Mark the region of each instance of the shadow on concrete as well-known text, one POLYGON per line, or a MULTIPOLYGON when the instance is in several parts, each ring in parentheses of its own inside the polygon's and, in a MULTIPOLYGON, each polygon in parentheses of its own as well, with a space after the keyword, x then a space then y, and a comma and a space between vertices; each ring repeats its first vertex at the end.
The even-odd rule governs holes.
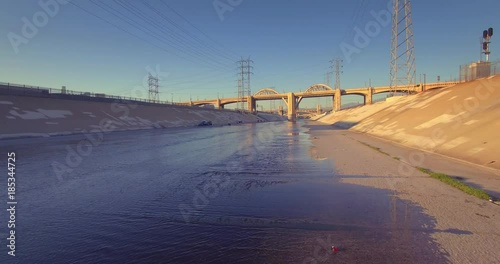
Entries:
POLYGON ((358 124, 358 122, 344 122, 340 121, 330 125, 314 125, 310 124, 303 126, 309 128, 310 130, 314 130, 318 131, 323 130, 348 130, 354 126, 358 124))
POLYGON ((335 123, 332 126, 338 129, 345 130, 347 130, 353 127, 359 123, 360 122, 351 122, 339 121, 335 123))
POLYGON ((452 228, 448 228, 450 229, 440 230, 434 230, 434 232, 439 233, 446 233, 458 235, 472 235, 473 233, 469 231, 452 228))
POLYGON ((489 189, 482 185, 469 181, 470 176, 456 175, 451 175, 449 176, 469 186, 483 190, 487 193, 493 198, 496 199, 500 199, 500 190, 495 190, 489 189))

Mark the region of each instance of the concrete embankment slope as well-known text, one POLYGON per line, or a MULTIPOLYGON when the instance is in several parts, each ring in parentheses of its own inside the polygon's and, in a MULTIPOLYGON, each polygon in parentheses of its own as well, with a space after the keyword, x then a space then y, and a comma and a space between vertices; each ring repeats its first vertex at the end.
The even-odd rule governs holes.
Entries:
POLYGON ((267 114, 257 115, 226 110, 219 110, 189 107, 165 105, 150 105, 134 103, 119 103, 78 100, 10 95, 0 95, 0 139, 6 138, 46 136, 93 132, 108 132, 144 129, 197 126, 203 120, 210 121, 215 125, 222 125, 242 123, 253 123, 267 121, 275 121, 284 120, 280 116, 267 114))
POLYGON ((366 133, 400 143, 410 147, 431 151, 500 170, 500 75, 492 77, 460 84, 450 87, 405 97, 401 97, 371 105, 341 111, 317 118, 321 123, 332 124, 341 128, 366 133))

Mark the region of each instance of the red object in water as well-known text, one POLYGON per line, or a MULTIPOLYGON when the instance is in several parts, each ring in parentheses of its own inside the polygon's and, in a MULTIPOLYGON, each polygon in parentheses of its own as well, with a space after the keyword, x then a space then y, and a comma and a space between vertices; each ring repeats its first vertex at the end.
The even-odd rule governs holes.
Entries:
POLYGON ((339 251, 339 249, 337 247, 333 246, 332 245, 331 249, 333 253, 338 253, 339 251))

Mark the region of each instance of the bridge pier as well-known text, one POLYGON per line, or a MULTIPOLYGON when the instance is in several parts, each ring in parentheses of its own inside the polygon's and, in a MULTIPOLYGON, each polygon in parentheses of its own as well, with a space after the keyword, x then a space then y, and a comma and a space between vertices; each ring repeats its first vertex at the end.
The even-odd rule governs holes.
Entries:
POLYGON ((364 105, 371 105, 373 101, 373 90, 370 86, 370 88, 368 88, 368 93, 365 95, 364 100, 364 105))
POLYGON ((296 119, 296 98, 294 94, 295 93, 288 93, 287 111, 288 121, 294 122, 296 119))
POLYGON ((256 101, 254 97, 252 96, 248 96, 247 99, 248 97, 247 101, 248 105, 248 110, 253 113, 257 112, 256 111, 256 101))
POLYGON ((341 109, 341 91, 340 89, 336 89, 335 92, 335 94, 333 98, 333 106, 334 111, 340 111, 341 109))
POLYGON ((222 103, 221 105, 221 100, 219 99, 217 99, 215 107, 220 110, 223 109, 224 109, 224 105, 222 103))
POLYGON ((416 87, 416 92, 419 93, 424 92, 425 91, 423 86, 424 85, 420 84, 416 87))

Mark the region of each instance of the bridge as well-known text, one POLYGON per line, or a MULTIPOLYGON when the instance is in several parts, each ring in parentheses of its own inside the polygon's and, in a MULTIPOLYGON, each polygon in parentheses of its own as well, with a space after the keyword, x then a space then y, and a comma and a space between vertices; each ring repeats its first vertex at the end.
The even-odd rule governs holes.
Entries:
POLYGON ((441 88, 454 85, 461 82, 438 82, 436 83, 428 83, 424 85, 420 84, 413 85, 408 89, 408 85, 393 87, 387 86, 363 88, 357 88, 341 90, 332 88, 325 84, 315 84, 306 89, 304 92, 296 92, 280 93, 271 88, 265 88, 257 91, 254 95, 236 98, 220 98, 208 100, 201 100, 186 102, 177 104, 195 106, 212 105, 219 109, 223 109, 225 105, 241 102, 246 102, 248 106, 248 110, 252 112, 256 112, 257 101, 274 100, 283 100, 287 107, 287 111, 288 119, 292 121, 296 119, 298 107, 301 102, 304 98, 327 97, 332 97, 335 112, 341 110, 341 97, 345 95, 359 95, 364 97, 364 104, 371 104, 373 99, 373 95, 395 91, 396 92, 403 92, 418 93, 433 89, 441 88))

